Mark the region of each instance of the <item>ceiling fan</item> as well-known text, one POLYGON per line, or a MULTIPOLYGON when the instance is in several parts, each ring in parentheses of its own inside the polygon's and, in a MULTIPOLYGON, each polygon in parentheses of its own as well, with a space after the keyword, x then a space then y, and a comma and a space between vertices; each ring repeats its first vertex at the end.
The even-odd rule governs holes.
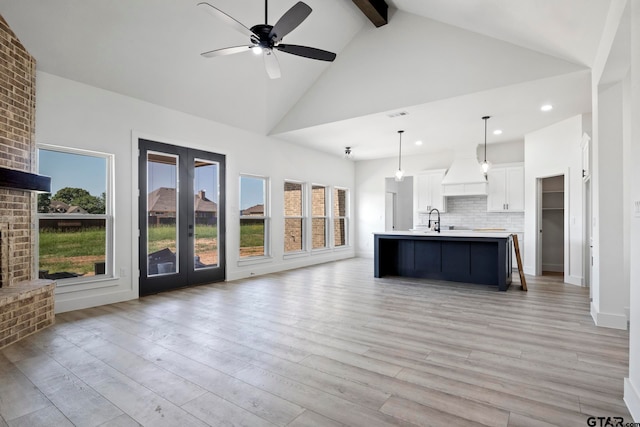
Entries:
POLYGON ((279 63, 275 55, 274 49, 283 52, 312 59, 332 62, 336 58, 336 54, 331 52, 311 47, 281 43, 283 37, 300 25, 309 15, 312 10, 308 5, 300 1, 290 8, 273 26, 268 24, 268 0, 265 0, 265 24, 258 24, 248 28, 238 21, 207 2, 198 3, 199 7, 203 8, 216 18, 220 19, 238 31, 249 37, 250 45, 229 47, 205 52, 200 55, 208 58, 246 52, 250 50, 257 54, 262 53, 267 73, 272 80, 281 76, 279 63))

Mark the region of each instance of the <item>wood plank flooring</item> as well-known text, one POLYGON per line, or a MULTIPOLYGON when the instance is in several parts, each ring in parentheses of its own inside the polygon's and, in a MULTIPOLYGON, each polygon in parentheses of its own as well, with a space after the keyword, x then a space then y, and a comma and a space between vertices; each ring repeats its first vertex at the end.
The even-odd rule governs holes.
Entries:
POLYGON ((0 426, 329 426, 586 426, 588 416, 619 416, 632 421, 623 402, 623 378, 628 375, 628 332, 595 327, 589 315, 589 290, 564 284, 556 277, 527 277, 529 292, 522 292, 517 282, 506 293, 487 286, 397 278, 373 279, 373 260, 353 259, 239 281, 189 288, 122 303, 58 315, 54 326, 0 351, 0 426))

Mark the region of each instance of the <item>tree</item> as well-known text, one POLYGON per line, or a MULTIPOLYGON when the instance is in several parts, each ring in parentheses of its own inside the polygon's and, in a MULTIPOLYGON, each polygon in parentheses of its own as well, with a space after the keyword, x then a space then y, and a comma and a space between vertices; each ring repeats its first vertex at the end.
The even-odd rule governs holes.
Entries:
POLYGON ((92 196, 87 190, 80 188, 66 187, 61 189, 53 196, 52 200, 55 200, 63 202, 71 206, 78 206, 91 214, 104 214, 106 211, 104 197, 100 198, 101 197, 92 196))
POLYGON ((65 187, 56 192, 52 199, 63 202, 69 205, 73 205, 80 206, 72 202, 74 199, 79 198, 85 196, 90 196, 90 193, 86 190, 81 188, 65 187))
POLYGON ((50 207, 51 197, 51 193, 41 193, 37 195, 38 201, 38 206, 37 211, 40 213, 49 213, 50 207))
POLYGON ((105 214, 105 206, 103 202, 100 198, 93 196, 89 194, 75 198, 72 203, 72 205, 78 206, 84 209, 87 213, 94 214, 105 214))

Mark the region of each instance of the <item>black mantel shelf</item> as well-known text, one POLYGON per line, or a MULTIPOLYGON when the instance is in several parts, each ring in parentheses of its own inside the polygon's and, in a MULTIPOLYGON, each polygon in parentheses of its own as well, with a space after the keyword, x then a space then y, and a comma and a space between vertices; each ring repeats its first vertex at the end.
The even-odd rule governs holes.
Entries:
POLYGON ((0 167, 0 188, 7 188, 28 191, 44 192, 47 193, 51 191, 51 178, 49 177, 27 172, 20 171, 12 169, 0 167))
POLYGON ((511 244, 512 240, 510 233, 468 233, 464 234, 448 233, 436 233, 420 234, 391 232, 393 233, 374 233, 374 275, 378 278, 386 276, 399 276, 491 285, 497 286, 499 291, 506 291, 511 282, 512 256, 511 244))

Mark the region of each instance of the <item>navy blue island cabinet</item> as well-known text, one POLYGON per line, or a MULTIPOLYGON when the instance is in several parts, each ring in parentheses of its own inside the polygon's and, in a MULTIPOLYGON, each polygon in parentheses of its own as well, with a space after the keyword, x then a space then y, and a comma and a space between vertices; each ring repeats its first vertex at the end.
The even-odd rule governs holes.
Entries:
POLYGON ((374 277, 379 278, 386 276, 399 276, 490 285, 497 286, 499 291, 506 291, 512 280, 512 237, 510 233, 502 232, 444 231, 440 233, 392 232, 374 233, 374 277))

